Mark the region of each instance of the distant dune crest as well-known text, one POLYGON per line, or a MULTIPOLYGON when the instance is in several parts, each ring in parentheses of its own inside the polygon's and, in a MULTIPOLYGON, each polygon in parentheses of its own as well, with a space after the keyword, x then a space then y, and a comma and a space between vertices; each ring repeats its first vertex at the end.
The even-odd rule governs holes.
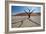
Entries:
MULTIPOLYGON (((15 15, 13 16, 28 16, 28 14, 24 13, 20 13, 15 15)), ((29 15, 32 16, 38 16, 36 15, 40 16, 40 13, 33 13, 29 15)))

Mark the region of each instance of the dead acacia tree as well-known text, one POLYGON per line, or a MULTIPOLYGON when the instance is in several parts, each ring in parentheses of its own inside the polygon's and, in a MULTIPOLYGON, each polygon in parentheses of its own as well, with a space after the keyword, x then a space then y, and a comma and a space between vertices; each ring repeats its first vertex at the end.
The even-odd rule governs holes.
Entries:
POLYGON ((34 10, 32 10, 32 11, 30 9, 27 8, 29 10, 29 12, 26 12, 26 10, 24 10, 26 14, 28 15, 28 18, 30 18, 30 16, 33 13, 34 10), (31 11, 31 12, 30 12, 31 11))

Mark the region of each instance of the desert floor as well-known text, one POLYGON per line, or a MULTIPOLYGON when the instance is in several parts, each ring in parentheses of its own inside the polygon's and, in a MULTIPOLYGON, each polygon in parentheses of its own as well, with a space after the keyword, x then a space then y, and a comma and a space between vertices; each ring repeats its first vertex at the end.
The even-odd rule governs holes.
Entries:
POLYGON ((40 16, 30 16, 30 20, 29 21, 28 16, 12 16, 12 26, 13 28, 24 27, 39 27, 41 22, 40 19, 41 19, 40 16))

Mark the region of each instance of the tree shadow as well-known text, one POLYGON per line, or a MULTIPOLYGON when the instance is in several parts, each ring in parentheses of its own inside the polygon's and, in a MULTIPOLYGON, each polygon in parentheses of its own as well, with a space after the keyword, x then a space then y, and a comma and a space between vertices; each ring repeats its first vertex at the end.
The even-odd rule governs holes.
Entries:
POLYGON ((36 25, 40 25, 40 24, 30 19, 27 19, 33 23, 38 24, 36 25))

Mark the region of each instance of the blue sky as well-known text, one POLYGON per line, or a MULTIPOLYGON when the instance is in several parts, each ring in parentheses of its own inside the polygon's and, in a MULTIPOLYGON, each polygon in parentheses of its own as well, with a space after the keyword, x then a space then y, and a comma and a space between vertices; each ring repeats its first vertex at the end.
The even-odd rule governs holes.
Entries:
POLYGON ((30 9, 31 11, 30 11, 31 12, 32 10, 34 10, 34 13, 37 13, 41 11, 41 8, 40 7, 32 7, 32 6, 12 6, 11 10, 12 10, 12 15, 14 15, 19 13, 24 13, 24 10, 26 10, 28 12, 28 9, 30 9), (27 8, 29 8, 27 9, 27 8))

